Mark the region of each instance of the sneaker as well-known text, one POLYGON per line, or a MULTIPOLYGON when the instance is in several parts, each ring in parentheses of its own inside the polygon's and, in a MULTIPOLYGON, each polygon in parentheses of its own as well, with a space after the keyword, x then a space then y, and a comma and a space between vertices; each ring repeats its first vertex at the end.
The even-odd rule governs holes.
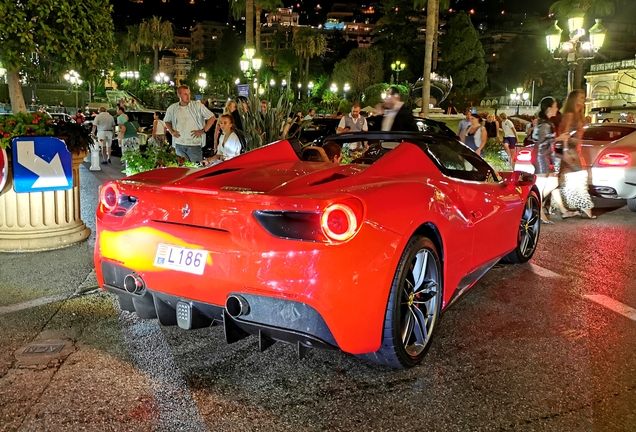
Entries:
POLYGON ((110 164, 112 163, 110 157, 108 160, 109 165, 110 164))
POLYGON ((106 161, 101 162, 101 164, 108 164, 108 161, 104 160, 106 161))

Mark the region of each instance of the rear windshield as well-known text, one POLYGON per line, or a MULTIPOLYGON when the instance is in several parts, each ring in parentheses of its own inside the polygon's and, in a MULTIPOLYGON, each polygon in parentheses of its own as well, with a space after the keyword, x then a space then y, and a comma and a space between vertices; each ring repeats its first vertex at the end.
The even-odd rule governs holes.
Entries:
POLYGON ((621 126, 617 126, 597 127, 589 127, 585 129, 582 139, 589 141, 613 141, 621 138, 627 135, 636 131, 636 129, 629 127, 621 126))

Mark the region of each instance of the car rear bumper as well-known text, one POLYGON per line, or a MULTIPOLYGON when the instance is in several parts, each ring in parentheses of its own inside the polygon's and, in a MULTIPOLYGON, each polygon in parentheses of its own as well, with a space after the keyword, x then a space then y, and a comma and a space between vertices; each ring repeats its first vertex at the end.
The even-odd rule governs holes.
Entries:
POLYGON ((258 336, 262 351, 274 342, 279 341, 296 345, 300 356, 308 348, 339 349, 336 341, 321 315, 312 307, 297 301, 245 293, 230 293, 235 298, 241 298, 246 306, 239 314, 235 311, 229 313, 225 305, 216 305, 158 292, 144 285, 137 292, 129 292, 124 287, 124 277, 135 273, 130 269, 114 264, 103 262, 101 266, 102 274, 110 283, 104 285, 105 290, 116 295, 123 310, 137 313, 141 318, 148 319, 157 318, 163 326, 177 326, 189 330, 223 324, 227 343, 232 343, 250 335, 258 336))
POLYGON ((595 192, 604 198, 627 199, 631 199, 636 198, 636 168, 612 167, 592 167, 592 186, 595 192))

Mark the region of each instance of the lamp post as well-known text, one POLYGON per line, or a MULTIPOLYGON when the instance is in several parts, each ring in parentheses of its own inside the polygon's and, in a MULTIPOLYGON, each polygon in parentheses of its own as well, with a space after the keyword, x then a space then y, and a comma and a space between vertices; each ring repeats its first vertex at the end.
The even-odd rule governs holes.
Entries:
POLYGON ((130 71, 121 71, 120 74, 120 78, 123 79, 129 79, 127 80, 138 79, 139 77, 139 72, 137 71, 132 71, 128 70, 130 71))
POLYGON ((348 93, 350 89, 350 85, 347 83, 345 83, 343 88, 344 94, 343 96, 345 100, 347 97, 347 91, 348 93))
POLYGON ((308 86, 307 94, 309 98, 311 95, 311 91, 312 91, 314 87, 314 83, 311 81, 309 81, 307 88, 308 86))
POLYGON ((515 93, 510 93, 510 100, 512 105, 513 101, 516 105, 516 115, 520 114, 519 113, 519 107, 521 104, 529 99, 529 93, 524 91, 523 87, 518 87, 515 89, 515 93))
POLYGON ((76 97, 76 112, 79 110, 78 93, 79 86, 83 83, 79 75, 76 71, 72 70, 69 71, 69 72, 64 75, 64 79, 70 83, 75 89, 76 97))
POLYGON ((402 61, 397 60, 391 64, 391 68, 396 74, 396 83, 400 84, 399 83, 399 73, 405 69, 406 65, 407 64, 400 62, 402 61))
POLYGON ((330 91, 335 94, 337 94, 338 90, 338 86, 334 83, 332 83, 330 87, 330 91))
POLYGON ((262 65, 262 58, 254 57, 256 50, 252 47, 248 46, 245 49, 242 57, 239 62, 240 68, 244 75, 248 80, 256 76, 262 65))
POLYGON ((166 84, 170 81, 170 77, 166 74, 164 72, 160 72, 155 76, 154 80, 160 84, 166 84))
POLYGON ((208 84, 205 78, 206 78, 206 76, 205 72, 200 72, 199 75, 198 79, 196 81, 199 88, 200 93, 203 94, 204 89, 206 88, 208 84))
POLYGON ((298 93, 298 100, 302 99, 301 98, 302 88, 302 83, 297 83, 298 93))
POLYGON ((271 102, 272 95, 272 91, 273 92, 276 85, 276 81, 274 79, 270 79, 269 83, 268 98, 271 102))
POLYGON ((546 32, 546 44, 554 59, 566 60, 568 64, 568 94, 574 89, 574 71, 580 60, 590 59, 594 57, 598 51, 602 48, 607 29, 601 23, 601 19, 595 19, 596 23, 587 32, 590 35, 587 41, 582 40, 586 33, 586 31, 583 27, 585 14, 582 9, 574 8, 567 17, 569 33, 569 39, 561 43, 562 29, 557 26, 557 20, 546 32))

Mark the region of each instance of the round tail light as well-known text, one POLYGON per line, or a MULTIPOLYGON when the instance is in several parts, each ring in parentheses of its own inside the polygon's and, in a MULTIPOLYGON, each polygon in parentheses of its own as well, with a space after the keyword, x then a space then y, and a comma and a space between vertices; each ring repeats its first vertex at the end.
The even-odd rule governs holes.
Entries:
POLYGON ((323 212, 321 218, 321 227, 324 234, 328 239, 335 241, 346 241, 353 237, 357 231, 358 225, 357 219, 355 213, 349 206, 342 204, 330 204, 323 212))
POLYGON ((105 211, 110 212, 114 211, 117 208, 119 200, 119 191, 115 183, 109 183, 102 188, 101 192, 100 201, 103 206, 105 211))

